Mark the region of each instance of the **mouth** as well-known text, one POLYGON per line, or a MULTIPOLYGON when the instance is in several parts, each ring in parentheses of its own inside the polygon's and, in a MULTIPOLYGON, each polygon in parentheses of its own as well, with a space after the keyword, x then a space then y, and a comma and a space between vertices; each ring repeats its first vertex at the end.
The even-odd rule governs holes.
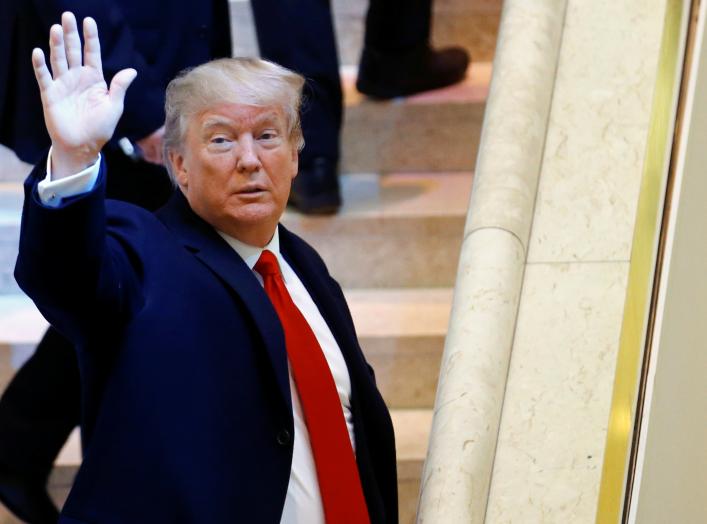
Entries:
POLYGON ((254 184, 255 185, 249 185, 239 190, 237 194, 244 195, 255 195, 263 192, 267 190, 263 186, 254 184))

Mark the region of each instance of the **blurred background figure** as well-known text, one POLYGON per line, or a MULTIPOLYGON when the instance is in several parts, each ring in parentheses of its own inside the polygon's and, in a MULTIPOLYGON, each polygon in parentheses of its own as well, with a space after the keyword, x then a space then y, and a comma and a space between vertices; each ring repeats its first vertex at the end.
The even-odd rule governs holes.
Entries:
MULTIPOLYGON (((212 58, 231 56, 228 0, 170 0, 158 3, 131 0, 2 0, 0 11, 0 142, 11 148, 20 159, 31 164, 38 162, 50 144, 43 122, 41 101, 30 59, 33 47, 46 48, 49 29, 64 11, 71 10, 80 18, 91 15, 100 26, 104 73, 108 82, 121 68, 134 67, 139 72, 125 100, 125 109, 113 139, 102 151, 110 172, 121 176, 108 176, 107 197, 124 200, 152 210, 161 206, 172 193, 173 187, 161 163, 165 86, 182 69, 200 64, 212 58)), ((73 347, 51 327, 27 363, 19 370, 0 401, 0 500, 21 518, 31 523, 57 522, 58 514, 46 491, 46 481, 56 456, 80 418, 81 393, 78 367, 73 347)))
MULTIPOLYGON (((255 0, 251 2, 261 56, 298 72, 308 79, 305 95, 309 102, 303 110, 302 122, 306 145, 300 156, 299 176, 294 181, 290 203, 305 214, 328 214, 336 212, 341 204, 338 176, 343 101, 336 44, 330 2, 326 0, 300 0, 296 2, 276 0, 255 0)), ((453 84, 463 79, 469 63, 469 55, 462 48, 432 49, 430 43, 432 0, 370 0, 366 19, 364 47, 360 61, 357 85, 359 91, 371 97, 385 99, 409 95, 453 84)))

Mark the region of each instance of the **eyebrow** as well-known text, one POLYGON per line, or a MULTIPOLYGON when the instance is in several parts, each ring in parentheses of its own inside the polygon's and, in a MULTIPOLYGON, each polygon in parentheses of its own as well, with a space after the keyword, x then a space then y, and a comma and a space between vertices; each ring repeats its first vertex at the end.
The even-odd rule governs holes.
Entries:
MULTIPOLYGON (((211 117, 205 120, 202 126, 202 130, 208 130, 214 127, 220 127, 224 126, 229 127, 235 127, 236 121, 229 118, 214 116, 216 117, 211 117)), ((277 113, 273 112, 269 112, 255 118, 253 120, 255 124, 268 123, 276 124, 277 118, 277 113)))
POLYGON ((207 119, 203 124, 201 128, 205 130, 213 127, 228 126, 232 126, 234 122, 230 119, 215 117, 207 119))

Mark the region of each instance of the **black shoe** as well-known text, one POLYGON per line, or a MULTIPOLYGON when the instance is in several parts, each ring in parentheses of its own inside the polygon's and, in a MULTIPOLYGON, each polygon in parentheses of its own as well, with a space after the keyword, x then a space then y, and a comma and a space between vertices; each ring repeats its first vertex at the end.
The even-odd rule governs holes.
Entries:
POLYGON ((456 47, 434 50, 427 45, 400 55, 383 54, 371 49, 363 49, 356 86, 360 92, 371 97, 385 99, 410 95, 455 84, 464 78, 470 61, 470 56, 464 49, 456 47))
POLYGON ((341 201, 336 161, 323 157, 317 157, 309 164, 300 166, 298 174, 294 179, 288 203, 299 211, 305 214, 324 215, 336 213, 341 205, 341 201))
POLYGON ((60 515, 50 498, 43 482, 26 479, 3 468, 0 472, 0 502, 6 506, 8 510, 22 520, 30 524, 56 524, 60 515))

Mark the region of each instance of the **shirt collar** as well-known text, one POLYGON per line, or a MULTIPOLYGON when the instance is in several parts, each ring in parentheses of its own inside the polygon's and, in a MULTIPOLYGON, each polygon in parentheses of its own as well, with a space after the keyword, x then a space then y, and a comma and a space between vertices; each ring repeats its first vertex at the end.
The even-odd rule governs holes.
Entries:
POLYGON ((279 228, 276 228, 275 232, 272 238, 265 247, 258 247, 247 244, 218 230, 215 231, 231 246, 246 263, 252 271, 263 251, 268 250, 272 252, 276 257, 280 266, 282 266, 279 245, 279 228))

